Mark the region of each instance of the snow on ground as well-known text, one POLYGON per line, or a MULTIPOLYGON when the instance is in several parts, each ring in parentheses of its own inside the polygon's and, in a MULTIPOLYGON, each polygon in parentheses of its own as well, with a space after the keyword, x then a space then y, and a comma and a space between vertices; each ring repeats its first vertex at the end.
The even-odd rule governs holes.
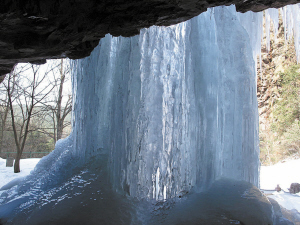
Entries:
POLYGON ((265 189, 274 190, 277 185, 278 184, 284 191, 288 192, 288 188, 290 187, 291 183, 300 183, 300 159, 296 159, 298 160, 290 160, 285 162, 281 162, 271 166, 263 166, 261 167, 260 186, 261 189, 265 189))
POLYGON ((34 169, 35 165, 39 162, 40 158, 33 158, 25 159, 21 159, 20 164, 21 173, 14 173, 14 171, 13 167, 6 167, 6 159, 4 159, 0 158, 0 189, 5 185, 11 181, 17 178, 21 178, 26 176, 29 175, 31 170, 34 169))
POLYGON ((271 166, 262 166, 260 174, 260 189, 265 190, 274 190, 277 184, 282 188, 281 192, 272 191, 268 197, 275 199, 279 204, 289 210, 296 209, 300 213, 300 193, 294 194, 290 194, 288 189, 292 183, 300 183, 300 159, 295 160, 288 160, 284 162, 281 162, 271 166))

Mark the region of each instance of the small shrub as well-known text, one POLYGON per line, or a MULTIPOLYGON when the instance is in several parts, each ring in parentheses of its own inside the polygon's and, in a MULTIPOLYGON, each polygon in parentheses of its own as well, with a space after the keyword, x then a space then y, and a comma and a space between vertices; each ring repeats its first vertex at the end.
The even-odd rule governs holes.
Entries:
POLYGON ((260 133, 260 147, 261 153, 260 158, 262 165, 270 165, 289 157, 298 157, 300 152, 300 69, 300 65, 293 65, 285 70, 285 72, 280 74, 280 78, 277 82, 279 89, 280 98, 275 103, 272 109, 271 129, 266 133, 260 133))
POLYGON ((273 123, 271 127, 273 131, 278 133, 280 136, 290 128, 295 121, 300 119, 300 80, 299 65, 295 65, 288 68, 285 72, 280 74, 280 80, 277 82, 280 87, 280 94, 281 98, 275 102, 274 109, 273 113, 274 119, 273 123))

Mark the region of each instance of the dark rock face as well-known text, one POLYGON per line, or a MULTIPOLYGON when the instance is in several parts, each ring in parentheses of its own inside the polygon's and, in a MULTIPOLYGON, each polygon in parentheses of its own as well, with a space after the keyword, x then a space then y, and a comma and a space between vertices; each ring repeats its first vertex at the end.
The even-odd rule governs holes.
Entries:
POLYGON ((296 3, 300 2, 299 0, 252 0, 245 1, 231 0, 132 0, 108 0, 104 1, 92 0, 2 0, 0 10, 0 76, 10 72, 15 63, 22 62, 29 62, 37 64, 45 63, 46 59, 68 57, 72 59, 82 58, 88 56, 102 37, 109 33, 115 36, 132 36, 138 34, 140 29, 154 25, 169 25, 178 23, 189 19, 207 10, 207 8, 222 5, 236 4, 237 10, 241 12, 251 11, 260 11, 270 7, 280 7, 284 5, 296 3))

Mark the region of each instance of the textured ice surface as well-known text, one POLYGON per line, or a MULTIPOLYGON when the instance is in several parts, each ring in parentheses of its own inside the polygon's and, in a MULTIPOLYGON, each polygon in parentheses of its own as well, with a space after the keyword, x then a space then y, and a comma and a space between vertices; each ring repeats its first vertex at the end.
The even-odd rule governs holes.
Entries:
POLYGON ((270 224, 274 220, 270 203, 260 198, 256 188, 254 196, 249 190, 255 188, 246 181, 258 186, 259 175, 258 122, 254 52, 258 50, 260 40, 261 14, 248 13, 240 15, 235 12, 234 7, 217 7, 187 22, 172 27, 153 27, 142 30, 140 35, 130 38, 114 38, 108 35, 100 41, 99 45, 89 57, 74 63, 73 92, 73 131, 68 139, 58 142, 55 151, 41 160, 34 171, 23 182, 2 194, 0 200, 0 219, 8 224, 147 224, 197 223, 202 220, 209 224, 217 223, 230 224, 270 224), (226 180, 214 182, 222 177, 226 180))
MULTIPOLYGON (((140 35, 132 38, 113 38, 109 35, 102 39, 98 48, 93 52, 91 57, 77 62, 76 67, 77 74, 74 79, 75 100, 74 113, 74 125, 75 155, 80 156, 84 155, 88 158, 100 154, 108 156, 108 172, 114 188, 131 196, 153 198, 159 200, 176 196, 182 191, 188 191, 193 187, 200 190, 219 177, 227 177, 251 182, 258 186, 258 151, 257 108, 255 74, 255 68, 249 35, 233 11, 233 7, 227 8, 213 8, 196 18, 185 23, 169 27, 154 27, 142 30, 140 35)), ((260 14, 252 14, 253 19, 260 14)))

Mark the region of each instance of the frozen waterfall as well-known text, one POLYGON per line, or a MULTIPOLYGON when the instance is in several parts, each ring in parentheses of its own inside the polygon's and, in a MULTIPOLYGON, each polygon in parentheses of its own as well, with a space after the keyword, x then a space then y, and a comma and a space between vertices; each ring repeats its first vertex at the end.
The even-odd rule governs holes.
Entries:
POLYGON ((259 177, 258 118, 256 92, 256 56, 260 49, 262 13, 236 14, 235 6, 213 8, 189 21, 169 27, 153 27, 142 30, 139 36, 128 38, 107 36, 100 41, 99 45, 92 53, 90 57, 73 62, 73 132, 67 139, 58 141, 55 151, 43 158, 32 173, 23 181, 9 190, 1 190, 0 207, 0 220, 6 224, 176 224, 195 223, 201 221, 205 224, 276 224, 276 219, 271 204, 252 184, 259 186, 259 177))
MULTIPOLYGON (((226 177, 248 181, 258 186, 258 128, 255 72, 255 68, 249 36, 233 11, 233 8, 214 8, 196 18, 181 24, 169 27, 154 27, 142 30, 140 35, 130 38, 114 38, 108 35, 103 39, 90 57, 76 63, 74 82, 75 103, 74 110, 74 133, 76 157, 84 155, 88 158, 103 153, 108 159, 108 169, 114 189, 127 192, 130 196, 164 199, 176 196, 183 191, 188 191, 193 187, 200 190, 219 177, 226 177)), ((261 14, 253 14, 255 19, 261 14)))

